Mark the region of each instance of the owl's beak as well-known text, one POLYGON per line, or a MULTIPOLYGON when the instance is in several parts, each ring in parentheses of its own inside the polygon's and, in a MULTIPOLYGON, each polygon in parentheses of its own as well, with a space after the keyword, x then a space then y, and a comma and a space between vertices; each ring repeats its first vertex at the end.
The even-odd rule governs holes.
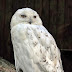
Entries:
POLYGON ((32 19, 30 17, 29 24, 33 23, 32 22, 32 19))
POLYGON ((30 20, 29 24, 33 23, 31 22, 30 20))

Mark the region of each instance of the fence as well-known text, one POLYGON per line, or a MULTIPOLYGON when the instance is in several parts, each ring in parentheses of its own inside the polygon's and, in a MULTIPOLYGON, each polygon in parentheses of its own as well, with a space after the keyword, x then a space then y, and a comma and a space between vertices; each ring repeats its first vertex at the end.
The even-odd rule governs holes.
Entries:
POLYGON ((43 22, 43 24, 53 36, 55 39, 59 48, 62 49, 69 49, 67 50, 71 49, 72 45, 72 39, 71 41, 72 34, 71 29, 72 31, 72 23, 71 25, 72 21, 72 0, 0 0, 0 56, 4 57, 5 58, 10 60, 13 59, 13 50, 11 41, 10 36, 10 20, 12 16, 17 9, 25 7, 29 7, 37 11, 39 14, 43 22))

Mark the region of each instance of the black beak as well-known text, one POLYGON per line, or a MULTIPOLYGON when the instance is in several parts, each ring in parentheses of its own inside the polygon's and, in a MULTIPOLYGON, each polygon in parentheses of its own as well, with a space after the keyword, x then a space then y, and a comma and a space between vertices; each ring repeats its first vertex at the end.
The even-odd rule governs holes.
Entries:
POLYGON ((29 24, 33 23, 31 22, 30 20, 29 24))

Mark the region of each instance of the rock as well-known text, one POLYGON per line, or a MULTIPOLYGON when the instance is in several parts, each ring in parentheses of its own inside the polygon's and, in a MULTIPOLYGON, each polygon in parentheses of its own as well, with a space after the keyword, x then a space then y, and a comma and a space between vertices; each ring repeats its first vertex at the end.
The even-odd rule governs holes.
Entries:
POLYGON ((16 72, 15 69, 14 65, 7 61, 8 60, 2 59, 0 56, 0 72, 16 72))

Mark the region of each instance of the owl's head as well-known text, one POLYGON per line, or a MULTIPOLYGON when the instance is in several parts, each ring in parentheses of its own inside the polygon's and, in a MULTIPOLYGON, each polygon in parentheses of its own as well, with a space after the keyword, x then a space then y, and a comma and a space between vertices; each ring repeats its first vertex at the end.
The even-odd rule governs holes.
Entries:
POLYGON ((11 22, 11 28, 16 25, 21 23, 22 25, 22 23, 25 24, 29 24, 42 25, 42 22, 37 12, 33 10, 30 8, 21 8, 23 9, 18 9, 12 17, 11 22))

